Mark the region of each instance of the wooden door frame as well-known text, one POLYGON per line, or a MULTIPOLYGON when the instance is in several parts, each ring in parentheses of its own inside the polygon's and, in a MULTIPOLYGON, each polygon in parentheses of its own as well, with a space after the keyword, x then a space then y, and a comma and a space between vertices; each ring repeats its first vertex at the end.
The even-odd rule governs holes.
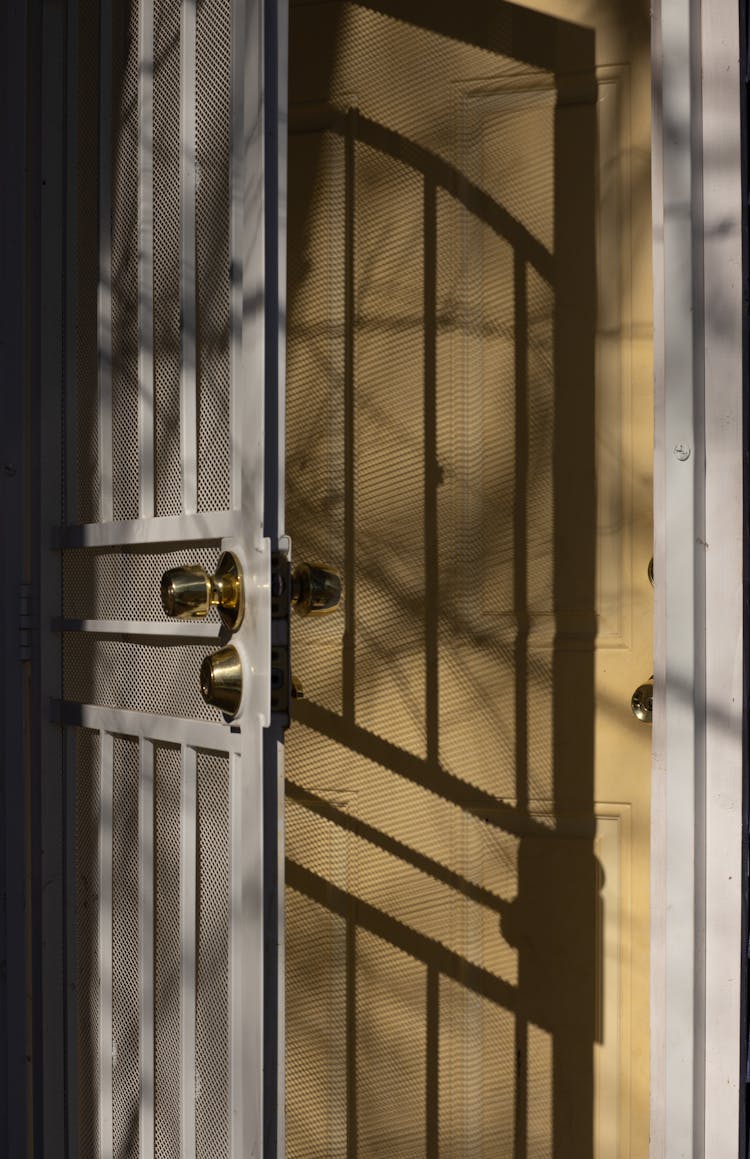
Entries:
POLYGON ((738 1155, 742 1127, 743 897, 744 690, 743 685, 743 229, 741 163, 740 9, 737 0, 657 0, 652 27, 655 422, 654 489, 655 545, 655 694, 653 752, 651 906, 651 1157, 738 1155))

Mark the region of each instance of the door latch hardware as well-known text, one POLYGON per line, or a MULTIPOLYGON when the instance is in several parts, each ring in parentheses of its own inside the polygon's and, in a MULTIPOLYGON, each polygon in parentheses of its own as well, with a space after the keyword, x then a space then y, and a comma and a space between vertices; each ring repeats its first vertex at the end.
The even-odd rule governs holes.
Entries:
POLYGON ((201 666, 200 676, 202 696, 206 703, 218 708, 232 719, 237 713, 240 706, 242 694, 242 670, 241 659, 237 649, 230 645, 205 657, 201 666))
POLYGON ((645 723, 651 723, 653 714, 653 676, 650 681, 645 682, 637 687, 631 699, 631 709, 636 718, 645 723))
POLYGON ((326 614, 336 609, 340 603, 342 590, 341 577, 335 570, 319 564, 301 563, 294 570, 292 578, 291 601, 299 615, 306 616, 310 615, 317 616, 326 614))
POLYGON ((213 577, 199 566, 187 566, 171 569, 164 573, 161 582, 161 596, 163 608, 167 615, 183 619, 205 618, 212 606, 216 606, 224 624, 230 631, 240 627, 244 613, 244 596, 242 572, 237 558, 230 552, 223 552, 213 577))

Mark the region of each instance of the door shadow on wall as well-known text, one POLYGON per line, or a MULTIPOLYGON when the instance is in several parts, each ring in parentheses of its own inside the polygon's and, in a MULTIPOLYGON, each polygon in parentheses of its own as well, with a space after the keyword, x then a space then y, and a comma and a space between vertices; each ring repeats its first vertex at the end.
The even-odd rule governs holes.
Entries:
POLYGON ((294 663, 308 697, 298 702, 287 748, 287 1147, 290 1157, 345 1156, 594 1155, 594 1045, 602 1040, 602 870, 596 858, 593 766, 595 542, 594 429, 596 87, 593 32, 507 3, 380 0, 369 5, 291 4, 287 523, 298 557, 340 565, 346 597, 338 619, 294 624, 294 663))

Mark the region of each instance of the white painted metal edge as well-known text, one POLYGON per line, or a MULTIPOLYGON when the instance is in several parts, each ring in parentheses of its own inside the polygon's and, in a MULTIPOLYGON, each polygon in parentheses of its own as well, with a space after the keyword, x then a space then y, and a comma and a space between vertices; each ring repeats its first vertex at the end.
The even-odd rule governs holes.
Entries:
POLYGON ((233 0, 232 11, 231 106, 230 209, 229 234, 230 262, 230 403, 231 459, 230 466, 231 506, 233 510, 239 508, 241 503, 242 469, 241 419, 242 409, 242 327, 243 305, 243 161, 244 149, 245 3, 241 0, 233 0))
POLYGON ((241 529, 241 520, 237 511, 220 511, 182 515, 74 525, 59 529, 56 546, 65 548, 82 547, 123 547, 174 543, 183 546, 185 542, 214 541, 238 533, 241 529))
POLYGON ((113 737, 110 732, 100 731, 100 808, 99 831, 99 904, 98 927, 99 991, 99 1159, 113 1159, 113 1121, 112 958, 112 849, 113 827, 113 737))
POLYGON ((697 552, 705 559, 706 773, 705 810, 705 1153, 710 1159, 738 1154, 741 1077, 741 996, 743 863, 742 858, 743 739, 743 406, 741 114, 739 18, 737 0, 702 0, 703 261, 705 342, 705 428, 706 446, 705 533, 697 552))
POLYGON ((197 971, 197 762, 195 748, 184 744, 181 749, 182 757, 180 847, 180 919, 181 941, 180 986, 181 1065, 180 1087, 181 1091, 180 1121, 181 1125, 181 1159, 196 1159, 196 997, 197 971))
POLYGON ((138 93, 139 115, 138 164, 138 330, 139 337, 138 366, 139 387, 138 398, 139 432, 139 511, 142 519, 154 516, 154 408, 153 303, 153 73, 154 69, 153 48, 153 0, 139 0, 139 78, 138 93))
POLYGON ((230 765, 230 808, 231 824, 230 879, 230 1159, 263 1155, 263 998, 264 976, 263 875, 263 780, 259 774, 262 769, 262 729, 257 722, 256 729, 247 736, 243 753, 232 757, 230 765))
POLYGON ((196 0, 181 0, 180 69, 181 120, 180 127, 181 159, 181 257, 180 278, 181 334, 180 411, 183 510, 187 515, 196 512, 198 504, 197 464, 197 386, 196 363, 197 335, 196 284, 196 0))
POLYGON ((112 274, 111 185, 112 59, 112 0, 102 0, 100 15, 100 80, 99 107, 99 277, 97 299, 98 323, 98 449, 100 482, 99 517, 104 523, 113 519, 112 464, 112 274))
POLYGON ((153 1159, 154 1153, 155 1048, 154 1027, 154 751, 152 742, 141 737, 139 742, 139 1018, 140 1086, 139 1111, 139 1154, 145 1159, 153 1159))
POLYGON ((662 0, 655 5, 652 50, 654 86, 653 178, 655 293, 655 713, 652 808, 651 911, 651 1159, 703 1156, 713 1159, 737 1157, 739 1147, 742 789, 742 407, 741 258, 739 16, 736 0, 662 0))
POLYGON ((52 625, 56 630, 120 636, 148 636, 186 642, 190 640, 218 642, 222 626, 219 622, 191 621, 148 621, 93 619, 63 619, 52 625))
POLYGON ((240 750, 242 743, 241 734, 220 723, 136 712, 102 706, 82 704, 66 701, 54 706, 61 723, 93 729, 103 729, 113 733, 132 736, 141 736, 153 741, 207 748, 219 752, 235 752, 240 750))

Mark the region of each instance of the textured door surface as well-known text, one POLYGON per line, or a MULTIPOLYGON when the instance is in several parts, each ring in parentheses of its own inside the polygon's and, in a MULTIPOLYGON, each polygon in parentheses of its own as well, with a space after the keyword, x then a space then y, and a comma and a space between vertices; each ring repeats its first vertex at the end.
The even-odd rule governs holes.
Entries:
POLYGON ((358 4, 300 0, 291 6, 287 496, 288 529, 301 556, 330 560, 345 573, 345 615, 295 630, 294 668, 306 687, 287 744, 287 1153, 290 1159, 645 1156, 648 1148, 648 878, 650 730, 630 714, 631 692, 651 674, 651 360, 649 11, 639 3, 381 0, 358 4))
POLYGON ((64 696, 60 714, 66 728, 70 866, 70 971, 75 997, 69 1023, 70 1153, 89 1159, 260 1156, 263 1019, 262 728, 269 721, 270 551, 263 524, 264 312, 263 122, 261 114, 262 38, 260 6, 227 0, 106 0, 100 5, 81 5, 71 20, 74 97, 70 142, 70 320, 74 373, 65 396, 65 524, 62 530, 64 696), (243 662, 243 703, 232 724, 200 697, 200 662, 230 638, 213 608, 204 620, 169 621, 160 603, 160 577, 168 567, 199 563, 211 574, 223 549, 235 552, 244 572, 246 613, 232 638, 243 662))

